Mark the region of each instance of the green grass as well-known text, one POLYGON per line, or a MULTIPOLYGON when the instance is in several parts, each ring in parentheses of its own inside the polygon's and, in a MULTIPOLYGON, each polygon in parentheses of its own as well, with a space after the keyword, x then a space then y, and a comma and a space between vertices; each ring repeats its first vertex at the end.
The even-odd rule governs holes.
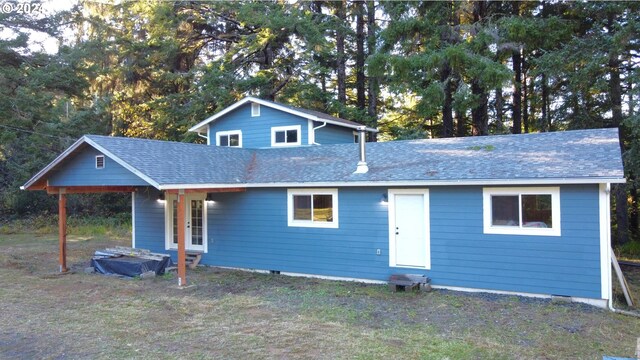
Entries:
POLYGON ((628 242, 625 244, 616 248, 616 252, 617 256, 621 259, 640 260, 640 240, 634 240, 628 242))
MULTIPOLYGON (((57 243, 55 234, 0 233, 0 317, 3 321, 0 337, 0 358, 84 358, 101 359, 124 358, 159 359, 191 358, 254 359, 381 359, 396 358, 419 359, 535 359, 600 358, 604 355, 632 356, 640 329, 640 320, 583 305, 560 304, 511 296, 486 296, 445 291, 392 293, 386 286, 253 273, 213 268, 200 268, 188 271, 188 281, 196 287, 177 290, 175 275, 132 281, 83 273, 82 269, 96 248, 129 244, 128 237, 118 238, 97 234, 69 235, 69 263, 75 274, 56 276, 57 243)), ((632 284, 640 283, 640 273, 628 277, 632 284)))
MULTIPOLYGON (((131 219, 129 216, 99 217, 92 217, 70 216, 67 219, 67 228, 69 234, 81 236, 109 236, 119 238, 130 236, 131 230, 131 219)), ((34 233, 40 235, 57 233, 58 229, 58 215, 53 215, 49 216, 44 215, 25 219, 17 220, 5 223, 0 222, 0 235, 4 235, 28 233, 34 233)))

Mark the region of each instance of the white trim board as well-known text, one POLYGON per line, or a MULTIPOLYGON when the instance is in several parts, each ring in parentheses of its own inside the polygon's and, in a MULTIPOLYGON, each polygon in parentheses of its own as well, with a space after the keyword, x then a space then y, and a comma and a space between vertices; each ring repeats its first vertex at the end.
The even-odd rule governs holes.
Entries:
POLYGON ((600 184, 599 189, 599 217, 600 239, 600 256, 601 278, 601 297, 610 301, 612 300, 612 283, 611 260, 611 241, 610 202, 610 184, 600 184))
POLYGON ((241 187, 248 188, 271 188, 294 187, 394 187, 413 187, 436 186, 506 186, 519 185, 523 186, 538 185, 558 185, 581 184, 625 183, 625 180, 614 178, 581 178, 575 179, 567 178, 565 179, 518 179, 502 180, 498 179, 492 180, 450 180, 428 181, 419 180, 413 181, 408 180, 398 181, 357 181, 347 182, 343 181, 331 182, 293 182, 271 183, 217 183, 195 184, 164 184, 159 186, 158 189, 163 190, 189 189, 220 188, 220 189, 241 187))
MULTIPOLYGON (((242 99, 217 113, 209 117, 190 128, 188 131, 192 132, 196 132, 200 131, 202 127, 214 121, 228 113, 233 111, 243 105, 250 102, 262 105, 288 113, 314 121, 325 122, 344 127, 356 129, 361 125, 353 125, 347 124, 337 121, 321 118, 317 116, 309 114, 284 106, 257 98, 248 96, 242 99)), ((378 132, 377 129, 367 127, 366 130, 372 132, 378 132)))

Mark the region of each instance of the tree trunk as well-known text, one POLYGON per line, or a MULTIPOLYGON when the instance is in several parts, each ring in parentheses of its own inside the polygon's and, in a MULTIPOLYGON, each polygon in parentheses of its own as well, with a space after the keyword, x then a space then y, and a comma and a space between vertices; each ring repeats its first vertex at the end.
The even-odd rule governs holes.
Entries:
POLYGON ((366 84, 364 68, 365 66, 365 51, 364 46, 365 42, 364 25, 365 22, 364 17, 364 2, 359 0, 355 2, 356 20, 356 62, 355 66, 356 78, 356 89, 357 105, 358 109, 366 109, 365 98, 366 84))
MULTIPOLYGON (((488 135, 488 97, 485 91, 481 85, 479 79, 477 77, 471 81, 471 87, 472 93, 477 100, 476 104, 472 110, 472 136, 488 135)), ((486 2, 482 0, 473 2, 473 21, 475 25, 483 20, 486 9, 486 2)))
POLYGON ((484 89, 479 85, 479 81, 477 79, 472 82, 471 88, 473 95, 478 99, 477 104, 472 110, 472 136, 481 136, 488 135, 488 97, 484 89))
POLYGON ((459 137, 464 137, 467 135, 467 131, 466 127, 467 127, 465 115, 465 113, 458 110, 455 110, 456 124, 456 136, 459 137))
POLYGON ((541 124, 540 129, 543 131, 551 131, 551 123, 548 117, 548 91, 547 78, 544 72, 541 76, 541 97, 542 102, 541 103, 541 124))
POLYGON ((496 124, 496 128, 500 134, 501 133, 502 133, 504 128, 503 109, 504 104, 503 103, 503 96, 502 87, 497 87, 495 93, 495 100, 496 124))
POLYGON ((447 60, 445 60, 441 70, 441 82, 444 83, 444 99, 442 111, 443 125, 442 137, 452 137, 454 132, 453 125, 452 102, 453 104, 453 83, 450 77, 451 73, 451 70, 447 60))
POLYGON ((339 20, 339 23, 336 30, 336 47, 337 55, 336 59, 337 63, 337 91, 338 101, 344 105, 346 102, 346 67, 345 44, 345 27, 347 26, 346 21, 346 0, 342 0, 337 3, 338 8, 336 14, 339 20))
MULTIPOLYGON (((522 131, 521 105, 522 93, 522 68, 521 49, 519 48, 512 53, 512 66, 514 74, 514 81, 513 104, 512 113, 513 119, 513 128, 512 130, 513 134, 520 134, 522 131)), ((519 17, 519 7, 520 3, 515 1, 511 3, 512 5, 512 14, 519 17)))
MULTIPOLYGON (((379 88, 378 79, 370 74, 369 73, 368 84, 368 115, 370 119, 370 126, 377 127, 377 118, 378 100, 379 88)), ((375 1, 367 1, 367 43, 368 57, 376 53, 376 39, 377 29, 375 17, 375 9, 376 11, 375 1)), ((373 138, 370 140, 375 141, 376 133, 370 133, 373 138)))
POLYGON ((639 197, 638 190, 636 184, 635 178, 632 177, 630 180, 631 185, 629 190, 630 194, 631 204, 631 208, 629 212, 629 225, 630 231, 633 235, 637 237, 640 232, 639 202, 639 197))
MULTIPOLYGON (((622 109, 622 90, 620 72, 620 61, 616 53, 613 50, 610 54, 608 63, 609 69, 609 91, 612 115, 612 125, 619 128, 619 137, 623 154, 624 152, 624 143, 625 135, 623 130, 622 121, 623 116, 622 109)), ((628 232, 629 226, 626 184, 617 184, 614 186, 616 199, 616 205, 617 241, 619 245, 625 244, 628 240, 628 232)), ((613 35, 615 31, 613 24, 613 15, 609 15, 608 26, 613 35)))
POLYGON ((523 53, 522 60, 522 99, 523 97, 522 106, 522 116, 524 128, 524 133, 529 133, 530 129, 529 128, 529 123, 528 100, 528 94, 527 73, 528 69, 527 67, 526 58, 523 53))

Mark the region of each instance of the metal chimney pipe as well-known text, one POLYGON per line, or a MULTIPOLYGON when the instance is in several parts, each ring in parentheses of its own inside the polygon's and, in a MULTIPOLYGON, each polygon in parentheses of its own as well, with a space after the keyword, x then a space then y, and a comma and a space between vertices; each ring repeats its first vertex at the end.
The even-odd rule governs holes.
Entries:
POLYGON ((359 160, 356 171, 353 173, 359 174, 368 173, 368 166, 366 160, 366 150, 365 145, 366 127, 360 125, 357 129, 359 136, 358 135, 359 145, 359 160))

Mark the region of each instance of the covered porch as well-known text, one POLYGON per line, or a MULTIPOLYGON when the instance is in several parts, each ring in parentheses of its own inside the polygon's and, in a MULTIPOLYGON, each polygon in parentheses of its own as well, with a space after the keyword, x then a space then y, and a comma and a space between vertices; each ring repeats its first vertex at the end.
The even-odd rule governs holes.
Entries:
MULTIPOLYGON (((202 219, 205 215, 198 212, 197 207, 189 205, 189 201, 204 201, 211 193, 232 192, 244 192, 246 188, 205 188, 201 189, 173 189, 160 191, 162 198, 167 199, 172 198, 175 203, 167 205, 175 208, 175 216, 167 216, 168 220, 174 220, 174 224, 164 224, 165 229, 171 227, 176 230, 177 256, 177 266, 178 286, 184 286, 188 284, 186 272, 187 268, 187 259, 188 244, 199 236, 200 242, 207 242, 206 231, 193 232, 190 230, 198 226, 202 227, 202 223, 196 224, 194 220, 198 218, 202 219), (193 199, 204 199, 202 200, 190 200, 193 199)), ((132 247, 136 247, 133 239, 135 230, 135 195, 142 187, 130 186, 51 186, 45 185, 26 188, 26 190, 45 190, 48 194, 58 196, 58 253, 59 272, 64 273, 69 271, 67 264, 67 218, 68 214, 67 201, 69 195, 82 194, 115 193, 122 193, 131 194, 132 200, 132 247)), ((199 206, 201 212, 204 204, 199 206)))
MULTIPOLYGON (((59 272, 68 272, 67 255, 67 200, 70 195, 80 194, 115 193, 130 194, 132 199, 132 247, 140 248, 134 239, 138 222, 135 216, 136 194, 151 189, 166 199, 172 199, 172 203, 156 208, 157 212, 162 215, 154 219, 152 236, 159 242, 163 243, 170 236, 174 239, 177 260, 178 286, 187 286, 186 266, 187 238, 196 233, 191 231, 194 225, 193 217, 189 213, 193 209, 188 203, 195 197, 204 203, 208 194, 219 192, 234 192, 245 191, 245 188, 232 184, 215 187, 192 184, 195 175, 201 183, 207 183, 219 173, 204 166, 196 160, 208 158, 210 150, 209 146, 178 143, 88 135, 81 138, 23 185, 20 189, 31 191, 43 191, 58 197, 58 214, 59 272)), ((199 241, 206 245, 206 229, 201 229, 199 241)))

